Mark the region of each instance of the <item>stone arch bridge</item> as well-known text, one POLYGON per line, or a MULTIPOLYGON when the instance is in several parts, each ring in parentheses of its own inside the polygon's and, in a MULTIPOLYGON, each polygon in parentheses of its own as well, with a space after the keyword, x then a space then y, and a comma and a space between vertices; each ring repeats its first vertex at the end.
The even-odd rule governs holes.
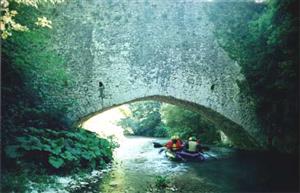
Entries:
POLYGON ((254 2, 225 1, 209 0, 95 0, 84 1, 78 0, 66 3, 53 11, 53 48, 65 57, 68 72, 75 78, 75 82, 71 89, 71 95, 77 98, 79 104, 70 109, 66 115, 70 120, 77 123, 93 115, 111 107, 137 100, 153 99, 184 106, 197 111, 214 122, 234 141, 237 146, 244 148, 252 148, 264 145, 265 137, 262 133, 249 97, 243 95, 237 83, 243 81, 244 77, 240 72, 240 66, 228 56, 226 52, 220 47, 214 34, 214 30, 218 27, 213 24, 210 16, 216 4, 224 6, 224 11, 219 13, 220 15, 234 13, 234 9, 241 9, 235 4, 254 4, 254 2))

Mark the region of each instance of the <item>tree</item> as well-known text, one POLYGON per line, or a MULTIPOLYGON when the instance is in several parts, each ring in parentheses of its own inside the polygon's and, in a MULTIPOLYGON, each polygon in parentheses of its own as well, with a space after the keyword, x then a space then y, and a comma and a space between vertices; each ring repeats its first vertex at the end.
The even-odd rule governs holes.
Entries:
MULTIPOLYGON (((255 99, 256 112, 264 129, 265 134, 268 135, 268 142, 270 146, 276 146, 287 151, 295 151, 297 147, 299 102, 298 98, 299 78, 299 60, 298 56, 299 52, 299 27, 297 23, 299 19, 299 2, 296 0, 288 0, 284 1, 277 0, 267 1, 266 5, 258 6, 250 3, 234 14, 220 15, 216 12, 211 17, 212 21, 218 26, 215 31, 220 46, 224 48, 232 59, 238 62, 241 67, 241 72, 245 75, 246 81, 237 83, 245 96, 250 95, 255 99)), ((222 9, 227 8, 223 4, 222 9)), ((229 11, 232 7, 227 7, 229 11)), ((216 7, 217 10, 222 7, 216 7)))
POLYGON ((192 136, 196 137, 205 143, 212 143, 220 141, 220 136, 216 127, 207 120, 205 119, 198 113, 172 105, 164 104, 161 109, 161 113, 162 119, 167 128, 169 135, 179 135, 182 139, 187 139, 192 136))
MULTIPOLYGON (((47 3, 55 4, 63 2, 63 0, 2 0, 0 1, 1 9, 0 26, 1 36, 2 39, 6 39, 10 36, 12 36, 12 31, 28 31, 29 29, 27 26, 16 21, 15 17, 19 14, 17 5, 15 4, 32 7, 38 9, 40 5, 47 3)), ((43 27, 52 28, 52 22, 49 20, 44 16, 40 17, 37 17, 37 19, 35 23, 37 26, 43 27)))
POLYGON ((119 123, 122 127, 126 129, 130 128, 132 131, 134 135, 151 136, 159 137, 166 136, 166 131, 161 123, 160 110, 161 103, 153 101, 146 101, 142 102, 138 102, 130 104, 129 103, 129 108, 131 112, 131 115, 121 120, 119 123))

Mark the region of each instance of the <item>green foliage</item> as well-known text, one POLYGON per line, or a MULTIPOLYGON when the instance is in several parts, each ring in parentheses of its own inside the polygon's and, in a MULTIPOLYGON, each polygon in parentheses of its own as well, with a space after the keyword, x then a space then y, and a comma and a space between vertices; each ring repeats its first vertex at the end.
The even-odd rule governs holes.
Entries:
POLYGON ((1 192, 25 192, 27 188, 26 187, 27 176, 23 173, 15 173, 11 174, 1 173, 1 192), (17 179, 16 177, 17 175, 17 179))
POLYGON ((161 123, 161 119, 159 110, 161 105, 159 102, 146 101, 144 102, 139 102, 130 104, 129 107, 131 114, 130 116, 125 118, 121 120, 118 124, 128 131, 128 128, 132 131, 134 135, 148 136, 159 137, 163 137, 167 136, 166 130, 165 128, 161 123))
POLYGON ((75 167, 82 167, 91 168, 102 167, 112 159, 112 151, 115 147, 115 145, 106 139, 99 138, 96 134, 82 129, 74 129, 67 131, 55 131, 50 129, 29 127, 25 129, 26 133, 24 136, 17 137, 13 144, 5 146, 5 154, 9 161, 15 162, 14 164, 18 165, 17 160, 22 160, 26 162, 33 162, 39 165, 43 165, 45 167, 52 167, 56 169, 60 168, 69 170, 75 167), (36 156, 41 155, 43 156, 36 156))
POLYGON ((51 184, 55 185, 57 188, 57 183, 55 183, 56 179, 54 174, 54 176, 50 176, 42 171, 41 173, 40 168, 25 168, 23 169, 18 171, 2 172, 1 175, 1 192, 5 193, 16 192, 32 192, 34 188, 34 190, 38 192, 44 192, 49 186, 47 185, 51 184), (35 184, 33 189, 33 183, 34 184, 35 184))
POLYGON ((226 9, 231 10, 232 6, 238 6, 237 4, 233 5, 220 4, 215 6, 216 10, 211 16, 211 20, 218 26, 215 31, 219 44, 228 52, 229 56, 235 60, 240 64, 242 73, 246 76, 246 82, 239 85, 241 90, 247 95, 252 95, 255 100, 255 108, 267 135, 269 136, 269 146, 276 145, 282 148, 289 144, 293 144, 293 149, 287 148, 286 151, 295 151, 297 140, 295 136, 298 136, 298 118, 299 108, 298 96, 299 50, 299 31, 297 23, 299 17, 298 4, 298 0, 289 0, 285 1, 276 0, 272 1, 268 1, 266 6, 249 3, 242 7, 235 14, 219 15, 218 9, 226 9))
POLYGON ((57 169, 61 167, 64 163, 64 160, 60 158, 51 156, 50 155, 49 159, 48 159, 50 164, 57 169))
MULTIPOLYGON (((60 128, 64 121, 61 115, 71 105, 76 101, 71 98, 67 98, 66 90, 71 79, 65 71, 64 62, 63 58, 58 56, 54 51, 50 49, 49 45, 51 41, 49 31, 44 29, 32 29, 31 31, 15 33, 13 37, 8 40, 2 42, 2 63, 1 86, 2 100, 1 107, 6 110, 3 114, 3 126, 4 144, 9 140, 8 136, 10 136, 9 132, 19 127, 23 128, 28 127, 35 127, 60 128)), ((23 17, 15 18, 21 22, 31 22, 31 19, 37 15, 35 11, 29 8, 26 9, 19 7, 23 17)))
POLYGON ((155 184, 156 188, 160 189, 164 189, 170 185, 170 180, 165 176, 156 176, 155 179, 155 184))
POLYGON ((156 137, 164 137, 169 136, 167 129, 167 127, 162 123, 161 123, 154 128, 154 132, 153 136, 156 137))
POLYGON ((168 130, 169 135, 179 135, 182 139, 187 139, 191 136, 194 136, 201 140, 204 143, 216 143, 220 142, 220 136, 218 132, 219 128, 215 128, 215 126, 208 121, 203 118, 200 114, 172 105, 164 104, 161 109, 161 113, 163 121, 167 127, 167 132, 168 130))
MULTIPOLYGON (((24 26, 20 23, 16 22, 15 17, 17 14, 18 16, 18 11, 21 6, 29 6, 30 8, 35 7, 33 8, 38 8, 39 5, 49 3, 54 4, 64 2, 60 0, 56 1, 57 0, 49 0, 51 1, 45 0, 20 0, 22 1, 16 0, 2 0, 1 3, 1 15, 0 19, 1 23, 0 22, 1 27, 0 30, 2 39, 6 39, 10 36, 12 35, 12 31, 27 31, 29 30, 27 26, 24 26), (10 5, 15 5, 13 6, 10 5)), ((53 23, 47 19, 47 18, 43 16, 44 17, 38 17, 36 22, 34 23, 38 26, 52 28, 51 24, 53 23)))

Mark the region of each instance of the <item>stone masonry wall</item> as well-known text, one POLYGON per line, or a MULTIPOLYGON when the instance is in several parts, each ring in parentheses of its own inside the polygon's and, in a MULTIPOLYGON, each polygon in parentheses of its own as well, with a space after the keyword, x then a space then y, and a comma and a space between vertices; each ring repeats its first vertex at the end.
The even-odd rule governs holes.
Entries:
POLYGON ((254 111, 250 105, 249 100, 241 96, 237 81, 244 79, 238 64, 230 59, 224 51, 218 45, 213 33, 214 26, 209 21, 208 16, 213 2, 197 0, 95 0, 84 1, 79 0, 68 2, 56 9, 52 19, 54 24, 53 37, 53 48, 63 55, 66 59, 68 72, 72 75, 75 81, 70 92, 70 97, 75 97, 79 103, 70 108, 66 116, 74 122, 90 114, 112 106, 149 96, 169 96, 184 101, 195 103, 217 112, 232 121, 243 127, 247 133, 263 142, 265 137, 261 134, 254 111))

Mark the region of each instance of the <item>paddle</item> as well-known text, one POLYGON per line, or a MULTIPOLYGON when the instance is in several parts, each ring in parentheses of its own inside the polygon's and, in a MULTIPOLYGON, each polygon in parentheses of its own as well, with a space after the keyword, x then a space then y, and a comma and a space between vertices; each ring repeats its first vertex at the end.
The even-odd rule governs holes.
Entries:
POLYGON ((164 151, 167 151, 165 150, 167 149, 163 148, 159 150, 159 154, 160 154, 164 151))
POLYGON ((208 153, 202 152, 202 153, 211 157, 215 159, 216 159, 218 158, 208 153))
POLYGON ((162 148, 159 150, 159 154, 161 154, 164 150, 165 152, 165 148, 162 147, 165 147, 161 144, 157 142, 153 142, 154 149, 155 148, 162 148))
POLYGON ((154 148, 158 148, 165 147, 163 145, 157 142, 153 142, 154 148))

